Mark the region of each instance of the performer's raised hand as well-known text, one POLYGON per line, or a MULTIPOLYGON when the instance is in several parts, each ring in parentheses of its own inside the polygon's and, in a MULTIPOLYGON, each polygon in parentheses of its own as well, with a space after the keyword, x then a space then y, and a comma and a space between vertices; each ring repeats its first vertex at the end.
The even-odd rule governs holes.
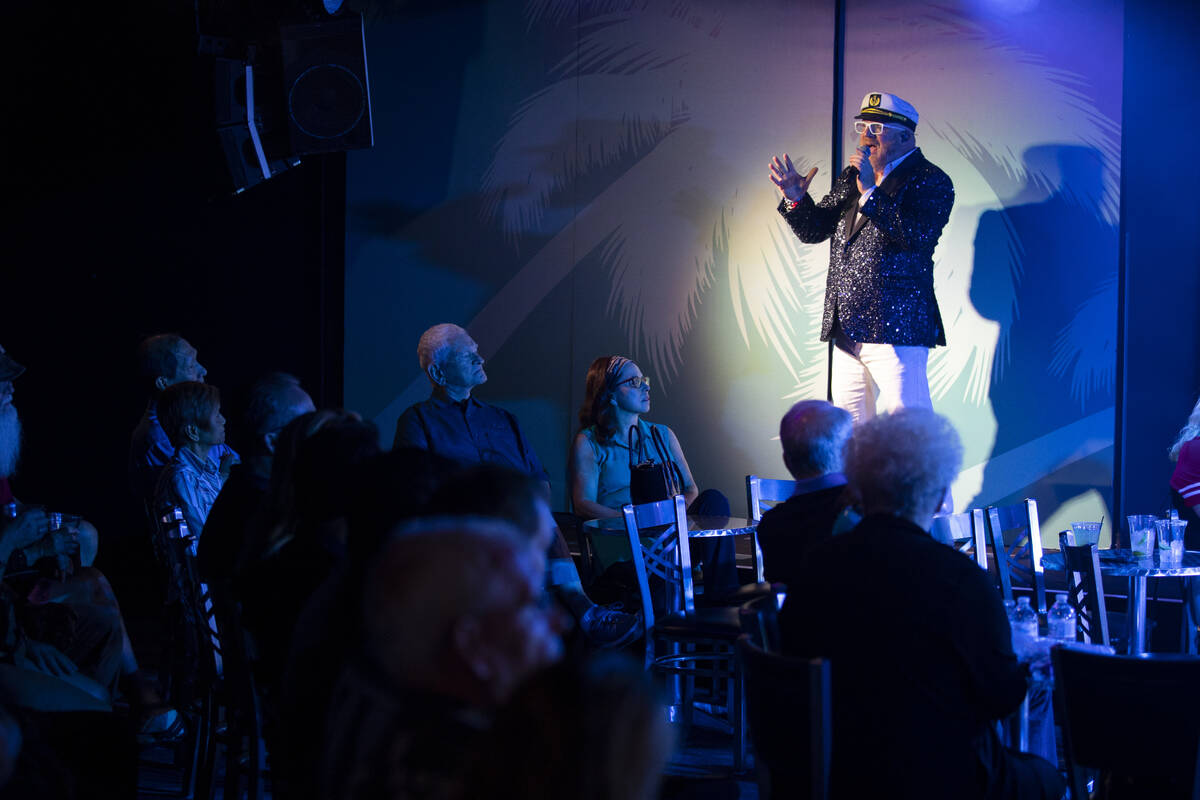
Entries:
POLYGON ((876 185, 876 181, 874 169, 869 160, 871 149, 869 145, 862 145, 848 159, 850 164, 858 169, 857 183, 860 193, 864 193, 876 185))
POLYGON ((771 180, 788 200, 792 202, 799 202, 806 194, 809 186, 817 172, 817 168, 813 167, 806 176, 801 177, 794 167, 787 153, 782 158, 775 156, 769 164, 771 180))

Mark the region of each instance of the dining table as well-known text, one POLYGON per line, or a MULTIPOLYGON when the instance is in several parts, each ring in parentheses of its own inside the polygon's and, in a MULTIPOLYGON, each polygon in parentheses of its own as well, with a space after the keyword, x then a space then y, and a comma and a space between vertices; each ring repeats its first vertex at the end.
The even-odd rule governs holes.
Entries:
MULTIPOLYGON (((1130 549, 1106 549, 1098 550, 1100 570, 1103 576, 1129 579, 1129 639, 1128 652, 1132 655, 1146 653, 1147 583, 1149 579, 1173 577, 1200 577, 1200 551, 1185 551, 1181 560, 1177 562, 1161 560, 1159 548, 1155 548, 1151 557, 1138 557, 1130 549)), ((1040 562, 1045 570, 1065 571, 1064 555, 1059 551, 1045 552, 1040 562)))

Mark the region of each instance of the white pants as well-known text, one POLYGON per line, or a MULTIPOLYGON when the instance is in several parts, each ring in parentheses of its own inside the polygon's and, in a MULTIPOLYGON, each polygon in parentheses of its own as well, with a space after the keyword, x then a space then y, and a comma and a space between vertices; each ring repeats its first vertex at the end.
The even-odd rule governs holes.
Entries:
MULTIPOLYGON (((932 408, 927 372, 929 348, 921 346, 898 346, 883 344, 855 343, 844 339, 833 347, 832 397, 834 405, 849 411, 856 425, 883 413, 906 407, 932 408), (854 350, 852 355, 839 345, 844 345, 854 350)), ((948 486, 939 513, 952 513, 955 505, 948 486)))
POLYGON ((834 404, 850 412, 856 425, 879 414, 905 407, 932 408, 927 375, 928 348, 921 346, 902 346, 868 343, 854 343, 844 339, 842 343, 854 352, 847 352, 841 345, 833 347, 832 380, 832 399, 834 404))

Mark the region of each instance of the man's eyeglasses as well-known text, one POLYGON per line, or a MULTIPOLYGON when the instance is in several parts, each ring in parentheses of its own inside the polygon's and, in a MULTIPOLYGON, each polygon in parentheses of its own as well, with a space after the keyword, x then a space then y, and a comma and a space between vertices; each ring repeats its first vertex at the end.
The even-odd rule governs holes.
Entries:
POLYGON ((886 128, 892 127, 880 122, 855 121, 854 126, 855 133, 861 134, 865 131, 869 131, 871 135, 879 137, 886 128))
POLYGON ((635 376, 622 381, 618 383, 618 387, 627 385, 635 389, 644 388, 649 389, 651 385, 650 377, 644 376, 635 376))

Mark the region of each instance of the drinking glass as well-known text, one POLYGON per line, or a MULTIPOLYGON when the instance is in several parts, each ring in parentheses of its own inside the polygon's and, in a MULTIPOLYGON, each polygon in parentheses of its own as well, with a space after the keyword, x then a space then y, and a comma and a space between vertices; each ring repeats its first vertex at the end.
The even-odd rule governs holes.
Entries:
POLYGON ((1182 562, 1184 550, 1184 536, 1187 524, 1187 520, 1173 519, 1158 519, 1156 523, 1160 562, 1173 564, 1182 562))
POLYGON ((1154 551, 1154 537, 1157 519, 1152 515, 1128 515, 1130 546, 1135 556, 1139 558, 1148 558, 1152 556, 1154 551))
POLYGON ((1072 522, 1071 525, 1077 545, 1098 544, 1099 535, 1101 526, 1101 522, 1072 522))

